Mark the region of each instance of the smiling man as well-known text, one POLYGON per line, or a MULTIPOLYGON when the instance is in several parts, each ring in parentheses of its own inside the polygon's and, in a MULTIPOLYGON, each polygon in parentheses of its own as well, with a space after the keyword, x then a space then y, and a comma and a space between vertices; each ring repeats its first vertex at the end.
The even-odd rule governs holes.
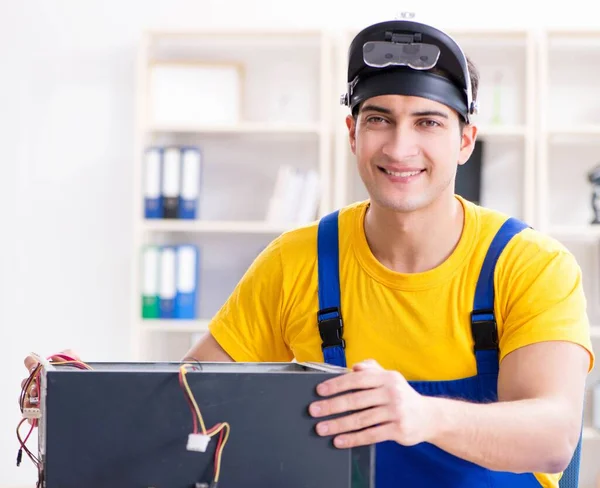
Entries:
POLYGON ((308 226, 284 234, 273 241, 253 263, 211 323, 209 333, 185 355, 204 361, 322 361, 351 368, 348 372, 318 387, 323 399, 309 406, 319 434, 332 437, 338 448, 377 443, 377 487, 555 487, 572 456, 580 435, 584 382, 594 362, 580 270, 573 256, 554 240, 501 213, 472 204, 453 193, 457 166, 469 160, 478 132, 471 118, 475 114, 478 76, 458 45, 446 34, 430 26, 410 21, 391 21, 370 26, 357 35, 349 49, 348 90, 342 101, 351 108, 347 122, 350 146, 371 199, 345 207, 308 226), (336 421, 319 420, 331 414, 342 414, 336 421))
POLYGON ((324 400, 309 406, 316 419, 331 414, 346 414, 334 421, 317 421, 317 433, 333 437, 338 448, 377 443, 377 488, 402 486, 439 487, 556 487, 579 441, 585 378, 594 363, 580 270, 573 256, 554 240, 501 213, 477 206, 454 194, 457 166, 466 163, 473 150, 478 130, 471 119, 476 110, 478 72, 451 38, 434 27, 410 21, 390 21, 367 27, 356 36, 349 49, 348 92, 341 99, 352 110, 346 119, 350 145, 370 198, 326 216, 318 223, 281 235, 257 258, 210 325, 210 333, 187 354, 201 360, 272 361, 322 361, 352 368, 350 372, 320 386, 324 400))

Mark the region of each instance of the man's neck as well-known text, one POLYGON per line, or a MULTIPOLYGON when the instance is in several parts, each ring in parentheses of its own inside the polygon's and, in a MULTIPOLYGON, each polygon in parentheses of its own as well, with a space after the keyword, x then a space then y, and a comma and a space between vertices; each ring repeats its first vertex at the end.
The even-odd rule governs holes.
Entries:
POLYGON ((372 252, 378 261, 393 271, 404 273, 416 273, 428 271, 440 265, 450 256, 460 240, 464 221, 464 211, 460 202, 453 195, 440 198, 424 209, 408 213, 395 212, 372 203, 367 211, 364 226, 367 241, 372 252))

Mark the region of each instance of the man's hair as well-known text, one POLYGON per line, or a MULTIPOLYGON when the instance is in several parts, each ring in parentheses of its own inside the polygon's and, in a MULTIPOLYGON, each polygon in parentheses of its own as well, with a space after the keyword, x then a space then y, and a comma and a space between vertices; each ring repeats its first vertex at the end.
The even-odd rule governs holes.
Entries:
MULTIPOLYGON (((478 90, 480 77, 479 70, 471 59, 467 56, 466 56, 468 72, 470 77, 472 97, 473 101, 477 101, 478 90)), ((449 74, 446 70, 435 67, 427 71, 441 76, 451 81, 456 82, 449 74)), ((467 123, 459 115, 459 122, 461 133, 467 123)), ((354 118, 358 115, 362 102, 356 109, 353 114, 354 118)))
MULTIPOLYGON (((479 85, 480 75, 478 68, 470 58, 466 55, 467 64, 467 68, 469 73, 471 85, 472 99, 473 101, 477 101, 478 89, 479 85)), ((452 81, 454 81, 447 71, 438 68, 434 68, 428 71, 441 76, 452 81)), ((461 133, 467 123, 459 115, 459 122, 461 133)))

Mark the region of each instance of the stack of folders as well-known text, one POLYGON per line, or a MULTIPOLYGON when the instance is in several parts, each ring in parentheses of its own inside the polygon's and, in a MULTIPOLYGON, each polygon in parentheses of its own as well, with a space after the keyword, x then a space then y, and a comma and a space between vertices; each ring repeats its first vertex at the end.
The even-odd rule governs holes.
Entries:
POLYGON ((196 219, 198 214, 198 203, 201 179, 201 153, 199 147, 189 146, 149 147, 144 154, 144 215, 146 219, 196 219))
POLYGON ((147 246, 143 249, 142 264, 142 319, 198 319, 199 258, 200 254, 198 247, 191 245, 179 245, 177 246, 147 246))

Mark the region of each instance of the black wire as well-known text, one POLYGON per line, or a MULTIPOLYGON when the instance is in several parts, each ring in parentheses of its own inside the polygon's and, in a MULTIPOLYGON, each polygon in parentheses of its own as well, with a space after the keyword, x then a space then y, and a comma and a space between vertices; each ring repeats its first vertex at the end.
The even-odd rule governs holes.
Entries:
POLYGON ((199 368, 200 371, 203 371, 203 368, 201 362, 195 358, 191 357, 186 357, 179 363, 181 364, 194 363, 195 366, 199 368))

